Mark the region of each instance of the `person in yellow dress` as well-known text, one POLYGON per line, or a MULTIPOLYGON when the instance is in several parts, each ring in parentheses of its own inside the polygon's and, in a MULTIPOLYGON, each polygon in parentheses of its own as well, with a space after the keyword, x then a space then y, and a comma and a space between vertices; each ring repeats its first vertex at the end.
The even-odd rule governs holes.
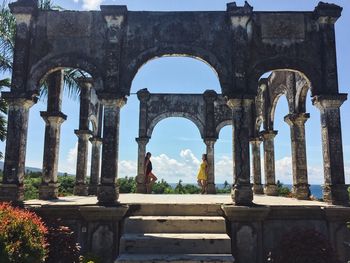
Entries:
POLYGON ((200 165, 199 171, 197 177, 198 184, 201 188, 201 194, 206 194, 207 192, 207 187, 208 173, 208 169, 207 154, 203 154, 202 157, 202 162, 200 165))

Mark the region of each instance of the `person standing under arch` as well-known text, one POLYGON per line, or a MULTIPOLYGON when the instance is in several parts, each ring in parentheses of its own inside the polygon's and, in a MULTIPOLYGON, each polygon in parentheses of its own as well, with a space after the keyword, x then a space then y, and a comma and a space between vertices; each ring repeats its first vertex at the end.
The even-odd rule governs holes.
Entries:
POLYGON ((197 176, 197 180, 199 185, 201 188, 201 194, 205 194, 207 193, 207 189, 208 171, 209 170, 208 167, 207 154, 202 154, 202 162, 200 165, 199 171, 197 176))
POLYGON ((152 163, 150 160, 151 156, 151 152, 147 152, 145 157, 144 166, 144 172, 145 176, 146 188, 148 194, 152 193, 152 187, 155 182, 157 179, 157 178, 152 172, 153 166, 152 168, 152 163))

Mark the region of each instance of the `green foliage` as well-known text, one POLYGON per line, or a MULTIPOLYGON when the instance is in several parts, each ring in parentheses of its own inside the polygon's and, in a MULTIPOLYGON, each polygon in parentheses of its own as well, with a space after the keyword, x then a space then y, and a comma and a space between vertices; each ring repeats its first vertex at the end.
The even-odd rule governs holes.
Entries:
POLYGON ((169 194, 174 193, 174 191, 170 185, 163 179, 159 182, 156 182, 153 186, 153 193, 156 194, 169 194))
POLYGON ((62 175, 64 176, 58 176, 59 190, 59 196, 69 196, 73 195, 73 193, 75 182, 75 176, 69 176, 66 174, 62 175))
POLYGON ((340 263, 337 258, 337 256, 330 243, 328 239, 320 233, 314 230, 310 229, 302 229, 296 228, 289 232, 284 234, 278 246, 275 251, 276 252, 271 254, 267 262, 284 263, 329 263, 340 263))
MULTIPOLYGON (((41 183, 42 173, 40 172, 35 172, 27 171, 24 179, 24 183, 25 187, 24 190, 24 194, 25 200, 34 199, 38 199, 39 195, 39 187, 41 183)), ((75 183, 75 176, 69 176, 66 174, 62 176, 58 176, 59 189, 59 196, 69 196, 73 195, 73 191, 75 183)))
POLYGON ((38 216, 31 212, 17 208, 12 207, 7 203, 0 203, 0 258, 2 263, 31 263, 44 262, 48 252, 46 238, 47 229, 40 218, 38 216))
POLYGON ((48 233, 47 238, 49 245, 49 253, 47 258, 46 263, 63 263, 68 262, 73 263, 77 263, 81 262, 80 252, 80 248, 79 244, 74 241, 76 241, 76 237, 74 233, 70 228, 65 226, 61 224, 60 220, 56 220, 58 221, 51 222, 47 224, 49 229, 48 233))
POLYGON ((278 196, 282 196, 287 197, 291 196, 291 192, 289 188, 282 185, 284 184, 282 183, 278 180, 276 184, 277 186, 278 196))
POLYGON ((119 188, 119 192, 122 193, 135 193, 136 191, 136 182, 134 178, 132 177, 127 177, 123 178, 118 178, 117 183, 118 181, 119 188))

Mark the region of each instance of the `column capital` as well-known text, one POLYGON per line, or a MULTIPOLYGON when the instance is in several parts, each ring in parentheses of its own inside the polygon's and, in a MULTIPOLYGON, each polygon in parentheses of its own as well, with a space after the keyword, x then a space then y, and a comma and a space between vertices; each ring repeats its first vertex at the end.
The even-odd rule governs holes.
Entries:
POLYGON ((84 139, 88 139, 94 134, 89 130, 74 130, 74 133, 78 136, 76 137, 84 139))
POLYGON ((310 114, 308 113, 292 113, 294 114, 289 114, 284 117, 284 121, 291 126, 294 125, 304 125, 306 121, 310 118, 310 114))
POLYGON ((319 24, 334 24, 341 15, 342 10, 343 8, 337 5, 322 2, 318 2, 320 3, 315 7, 314 14, 314 15, 317 20, 319 24))
POLYGON ((249 140, 251 144, 253 144, 260 145, 262 142, 263 141, 262 138, 258 137, 252 137, 254 138, 250 138, 250 140, 249 140))
POLYGON ((267 140, 273 140, 278 133, 278 131, 271 130, 268 130, 260 132, 260 135, 264 141, 267 140))
POLYGON ((57 124, 61 124, 67 119, 67 115, 66 115, 61 112, 52 112, 42 111, 41 110, 40 115, 48 125, 57 124))
POLYGON ((347 94, 337 94, 335 95, 318 95, 313 97, 312 100, 313 105, 315 105, 319 110, 330 109, 338 109, 347 99, 347 94))
POLYGON ((228 98, 227 100, 227 104, 232 110, 236 110, 242 108, 246 108, 251 106, 255 99, 254 97, 247 97, 245 98, 228 98))
POLYGON ((9 7, 11 11, 11 13, 15 16, 17 25, 18 25, 23 23, 29 26, 31 19, 33 15, 38 9, 38 4, 37 0, 19 0, 17 1, 9 4, 9 7))
POLYGON ((31 108, 33 105, 37 103, 38 99, 34 94, 21 94, 21 96, 17 96, 11 92, 2 92, 1 97, 7 102, 8 106, 13 108, 18 109, 22 108, 27 109, 31 108))
POLYGON ((92 136, 89 140, 92 144, 101 145, 103 141, 103 139, 101 137, 97 136, 92 136))
POLYGON ((142 102, 147 102, 150 98, 150 92, 146 89, 142 89, 137 92, 137 96, 141 103, 142 102))
POLYGON ((139 144, 147 144, 148 143, 150 138, 148 137, 139 137, 134 139, 136 140, 135 141, 139 144))
POLYGON ((101 102, 104 106, 111 107, 116 107, 121 108, 126 104, 127 100, 127 98, 118 96, 117 95, 113 93, 103 92, 99 92, 98 95, 98 97, 101 102))
POLYGON ((206 102, 208 103, 212 103, 217 99, 218 95, 214 90, 206 90, 203 94, 203 96, 206 102))
POLYGON ((85 77, 81 77, 77 79, 78 83, 81 88, 92 88, 93 86, 93 78, 85 77))
POLYGON ((217 138, 204 138, 203 140, 206 145, 209 146, 213 147, 217 140, 217 138))

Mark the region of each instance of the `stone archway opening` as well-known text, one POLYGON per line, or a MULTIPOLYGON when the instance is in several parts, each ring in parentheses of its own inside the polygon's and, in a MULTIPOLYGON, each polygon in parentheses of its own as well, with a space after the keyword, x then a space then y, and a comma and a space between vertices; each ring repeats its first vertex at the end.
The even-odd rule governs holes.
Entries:
MULTIPOLYGON (((131 90, 131 96, 128 97, 128 104, 122 109, 121 125, 128 127, 128 132, 121 130, 121 148, 120 159, 121 177, 125 176, 132 177, 136 174, 130 174, 131 171, 124 165, 131 163, 130 158, 137 159, 137 145, 134 138, 139 138, 138 129, 139 131, 139 102, 135 94, 142 89, 146 88, 151 92, 166 96, 166 94, 174 95, 175 94, 203 94, 204 90, 211 89, 221 93, 220 83, 216 72, 209 64, 201 59, 190 56, 186 56, 178 54, 174 54, 170 56, 165 56, 149 59, 147 63, 142 65, 137 74, 133 80, 131 90), (133 116, 126 119, 123 116, 133 116), (128 145, 128 147, 123 147, 123 145, 128 145), (124 160, 129 158, 129 162, 124 160)), ((162 119, 172 117, 184 117, 196 124, 197 128, 201 131, 195 139, 203 142, 203 126, 202 121, 197 118, 194 114, 185 113, 181 109, 171 112, 165 112, 154 118, 146 137, 151 137, 153 129, 160 121, 162 124, 162 119)))
POLYGON ((93 182, 88 180, 88 175, 96 173, 99 178, 100 159, 91 155, 99 156, 101 145, 101 129, 102 107, 97 97, 92 78, 90 74, 80 69, 68 68, 55 68, 50 70, 44 75, 40 81, 40 86, 36 89, 38 94, 40 94, 38 103, 30 109, 29 128, 27 154, 27 166, 42 169, 42 178, 40 178, 38 193, 40 199, 50 199, 58 197, 58 177, 65 174, 75 176, 74 195, 81 195, 96 194, 97 190, 98 178, 93 182), (35 129, 31 127, 32 123, 37 123, 35 129), (43 162, 32 162, 38 159, 43 162))

